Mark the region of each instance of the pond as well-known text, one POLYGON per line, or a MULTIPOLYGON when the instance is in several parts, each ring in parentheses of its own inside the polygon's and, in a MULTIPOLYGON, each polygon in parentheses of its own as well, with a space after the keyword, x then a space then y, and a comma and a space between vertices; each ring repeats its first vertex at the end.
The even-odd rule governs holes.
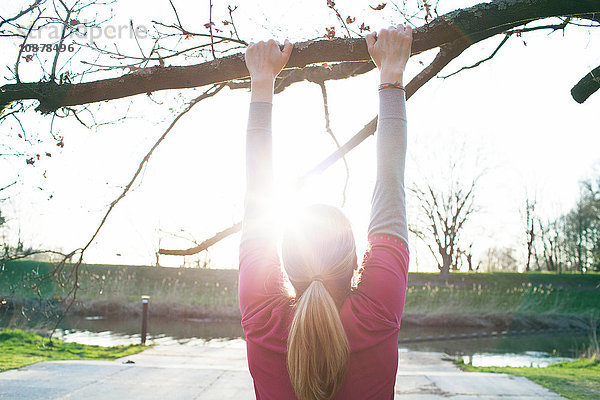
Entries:
MULTIPOLYGON (((455 358, 463 358, 464 362, 479 366, 544 366, 557 362, 571 359, 583 351, 589 345, 589 335, 581 331, 575 331, 518 335, 502 335, 493 337, 477 338, 471 336, 489 332, 475 329, 454 329, 411 327, 403 327, 400 333, 399 350, 443 352, 455 358), (413 341, 417 338, 438 337, 441 335, 457 337, 450 340, 439 340, 413 341)), ((177 320, 153 317, 149 320, 147 343, 185 343, 193 341, 217 345, 224 340, 243 340, 243 333, 239 321, 200 319, 189 319, 177 320)), ((57 336, 67 341, 108 346, 135 343, 140 343, 141 318, 120 319, 97 316, 87 317, 66 317, 61 325, 57 336)), ((5 326, 9 322, 0 320, 0 326, 5 326)))

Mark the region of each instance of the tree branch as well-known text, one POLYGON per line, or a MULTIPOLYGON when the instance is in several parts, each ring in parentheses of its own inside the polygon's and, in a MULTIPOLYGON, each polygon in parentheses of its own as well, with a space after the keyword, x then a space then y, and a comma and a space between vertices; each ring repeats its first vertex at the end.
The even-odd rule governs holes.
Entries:
POLYGON ((581 104, 581 103, 585 102, 588 98, 600 88, 600 66, 598 66, 583 77, 571 90, 571 94, 574 100, 581 104))
MULTIPOLYGON (((274 87, 274 93, 277 94, 281 92, 286 88, 294 83, 300 82, 305 80, 310 82, 317 83, 332 80, 336 80, 345 79, 363 74, 372 70, 376 67, 371 61, 366 62, 346 62, 329 65, 314 66, 310 66, 300 69, 296 69, 284 70, 277 76, 274 87)), ((230 89, 250 88, 250 78, 244 80, 227 83, 230 89)))
MULTIPOLYGON (((16 100, 35 99, 40 102, 38 110, 44 112, 52 111, 64 106, 70 106, 115 99, 158 90, 187 88, 196 87, 238 79, 248 76, 243 54, 240 53, 196 65, 189 66, 155 67, 143 69, 120 77, 78 84, 57 84, 50 82, 7 84, 0 88, 0 108, 4 105, 16 100)), ((469 8, 457 10, 437 18, 427 25, 415 29, 412 50, 413 55, 460 39, 473 43, 534 20, 556 16, 575 16, 583 18, 594 18, 593 13, 600 12, 600 0, 569 2, 558 0, 497 0, 489 3, 482 3, 469 8)), ((301 68, 313 63, 326 62, 370 61, 364 38, 339 39, 310 41, 296 44, 286 68, 290 69, 301 68)))
POLYGON ((196 254, 207 249, 221 240, 227 237, 240 231, 243 223, 239 222, 224 230, 219 232, 212 237, 202 242, 198 245, 192 248, 184 250, 175 250, 159 249, 158 253, 161 255, 172 255, 183 256, 196 254))
POLYGON ((5 190, 14 185, 18 182, 17 181, 13 181, 13 182, 3 187, 0 187, 0 191, 1 191, 5 190))
POLYGON ((0 27, 4 24, 9 22, 14 21, 33 10, 35 8, 43 1, 41 0, 35 0, 35 1, 32 5, 18 13, 16 16, 5 19, 1 17, 2 21, 0 23, 0 27))

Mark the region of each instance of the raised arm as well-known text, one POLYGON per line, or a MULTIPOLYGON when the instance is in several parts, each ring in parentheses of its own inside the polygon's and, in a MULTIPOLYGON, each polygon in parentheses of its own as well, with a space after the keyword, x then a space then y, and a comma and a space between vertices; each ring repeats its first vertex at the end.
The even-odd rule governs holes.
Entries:
POLYGON ((403 86, 403 76, 405 67, 410 54, 412 39, 412 31, 410 26, 399 25, 367 35, 366 40, 369 52, 380 73, 379 108, 378 124, 376 138, 377 169, 376 182, 372 199, 371 217, 369 228, 369 237, 376 234, 385 234, 392 235, 408 243, 408 234, 406 214, 404 178, 407 138, 407 124, 405 102, 405 92, 403 86))
POLYGON ((262 237, 269 236, 272 228, 272 221, 270 217, 272 209, 273 186, 271 126, 273 90, 274 82, 276 77, 288 61, 293 46, 287 39, 282 51, 277 42, 272 39, 266 42, 250 43, 245 56, 246 63, 251 79, 251 101, 249 111, 246 145, 246 175, 247 179, 244 216, 242 235, 242 241, 254 237, 262 237))
POLYGON ((273 209, 273 179, 271 125, 273 90, 275 78, 287 62, 292 51, 292 44, 286 41, 283 51, 273 39, 267 42, 250 43, 246 53, 246 62, 251 78, 251 99, 247 129, 246 150, 246 172, 247 178, 244 216, 239 257, 239 280, 238 291, 242 323, 247 334, 248 324, 261 323, 268 319, 268 304, 273 301, 273 296, 281 294, 284 283, 283 276, 276 247, 276 242, 272 231, 274 222, 271 216, 273 209))
POLYGON ((399 329, 405 301, 408 273, 409 258, 404 185, 404 176, 407 136, 405 98, 402 83, 404 68, 409 57, 412 38, 411 28, 400 25, 396 28, 392 27, 366 36, 367 47, 372 58, 380 71, 379 112, 376 139, 377 167, 375 188, 373 193, 369 231, 370 248, 363 261, 360 281, 357 290, 373 317, 378 320, 386 327, 395 326, 399 329))

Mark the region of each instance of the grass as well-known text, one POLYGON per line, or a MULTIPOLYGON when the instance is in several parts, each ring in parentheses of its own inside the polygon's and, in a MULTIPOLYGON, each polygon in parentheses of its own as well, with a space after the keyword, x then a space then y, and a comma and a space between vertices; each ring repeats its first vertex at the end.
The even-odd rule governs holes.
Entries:
POLYGON ((438 274, 425 274, 410 274, 406 300, 406 311, 426 313, 436 312, 441 313, 461 311, 466 313, 473 312, 493 312, 502 311, 516 313, 527 313, 580 314, 592 313, 600 307, 600 299, 598 287, 600 280, 600 274, 578 275, 559 275, 543 273, 460 273, 451 275, 448 282, 443 281, 438 274))
POLYGON ((468 371, 504 373, 525 377, 569 399, 577 400, 600 399, 600 359, 594 357, 590 359, 582 359, 570 362, 563 362, 551 365, 543 368, 523 367, 519 368, 511 367, 474 367, 461 362, 457 362, 461 369, 468 371))
MULTIPOLYGON (((188 269, 139 266, 96 265, 82 265, 79 274, 80 289, 77 296, 82 306, 75 306, 74 311, 80 310, 85 313, 114 314, 123 313, 127 314, 136 313, 141 309, 141 295, 150 295, 151 312, 158 314, 171 312, 174 305, 183 306, 191 312, 196 311, 203 313, 234 317, 240 315, 237 296, 237 270, 188 269)), ((8 262, 0 272, 0 296, 19 305, 29 302, 29 306, 40 308, 56 303, 65 297, 68 291, 51 280, 39 281, 53 268, 51 263, 33 261, 8 262)))
POLYGON ((10 369, 18 368, 42 361, 61 360, 112 360, 137 353, 148 347, 140 345, 134 345, 107 347, 74 343, 68 343, 55 338, 50 345, 48 339, 38 335, 20 330, 9 330, 5 329, 0 331, 0 372, 10 369))
MULTIPOLYGON (((509 317, 504 319, 505 324, 513 324, 518 317, 545 317, 549 322, 560 321, 561 317, 577 317, 584 322, 600 308, 600 274, 500 273, 452 273, 447 282, 434 273, 410 273, 405 310, 406 323, 410 323, 411 317, 418 325, 420 316, 438 316, 464 320, 464 316, 485 316, 496 312, 509 317)), ((77 298, 84 304, 78 308, 80 312, 106 315, 122 313, 139 313, 141 295, 151 296, 150 312, 158 314, 201 317, 208 316, 239 318, 237 270, 194 269, 107 265, 82 265, 80 273, 80 290, 77 298)), ((39 278, 51 270, 52 264, 43 262, 22 260, 8 263, 0 271, 0 295, 16 306, 28 302, 32 308, 55 302, 66 295, 65 290, 52 281, 40 282, 39 278)))

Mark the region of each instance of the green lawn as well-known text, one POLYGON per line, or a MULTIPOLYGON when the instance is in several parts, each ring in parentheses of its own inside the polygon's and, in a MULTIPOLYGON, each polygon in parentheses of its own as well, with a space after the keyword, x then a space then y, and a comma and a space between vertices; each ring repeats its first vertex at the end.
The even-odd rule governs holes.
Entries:
POLYGON ((569 399, 578 400, 585 400, 600 399, 600 359, 596 358, 590 359, 582 359, 571 362, 565 362, 554 364, 544 368, 520 367, 522 368, 506 367, 475 367, 459 362, 459 366, 464 370, 469 371, 505 373, 519 376, 523 376, 569 399))
POLYGON ((48 339, 35 334, 26 332, 21 330, 0 330, 0 372, 10 369, 18 368, 41 361, 62 360, 80 360, 84 359, 99 360, 111 360, 137 353, 147 348, 147 346, 135 345, 107 347, 78 344, 79 343, 68 343, 54 338, 50 346, 48 339))

